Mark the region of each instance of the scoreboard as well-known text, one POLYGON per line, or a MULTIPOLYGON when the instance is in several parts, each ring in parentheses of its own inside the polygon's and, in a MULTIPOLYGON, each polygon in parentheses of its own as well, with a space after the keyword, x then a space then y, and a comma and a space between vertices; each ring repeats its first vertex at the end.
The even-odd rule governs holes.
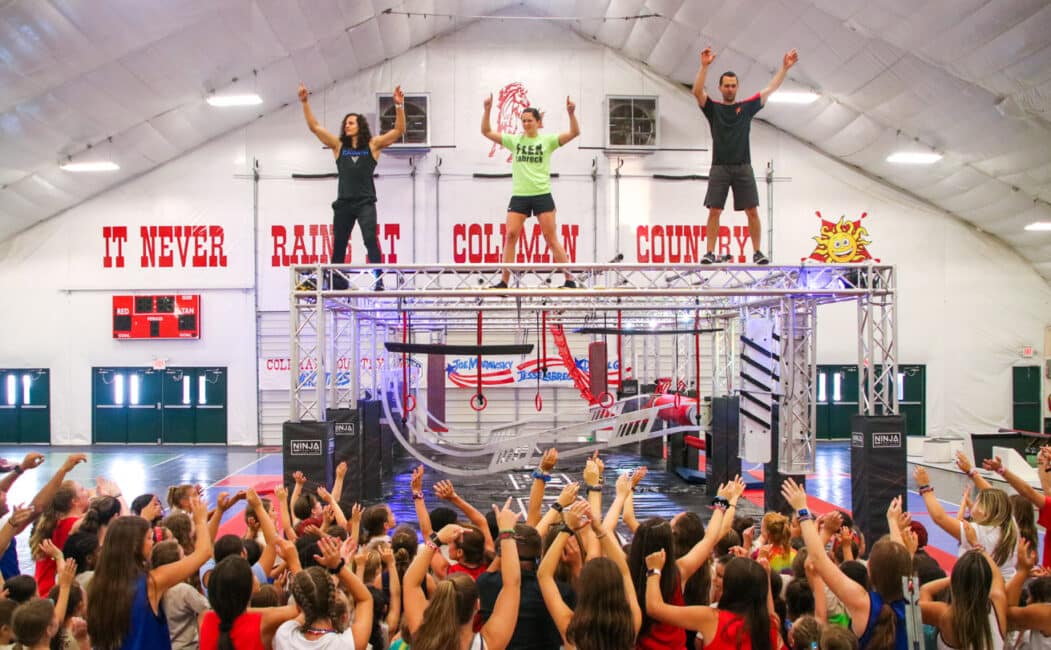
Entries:
POLYGON ((200 296, 196 294, 165 294, 161 295, 113 295, 113 339, 199 339, 200 325, 200 296))

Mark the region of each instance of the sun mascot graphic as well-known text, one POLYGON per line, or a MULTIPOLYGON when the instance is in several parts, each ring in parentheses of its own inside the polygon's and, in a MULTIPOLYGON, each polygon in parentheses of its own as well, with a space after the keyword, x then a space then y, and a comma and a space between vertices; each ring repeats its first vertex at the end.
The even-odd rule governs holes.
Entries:
POLYGON ((823 218, 820 212, 815 212, 816 216, 821 219, 821 227, 818 235, 812 238, 818 243, 815 248, 807 259, 835 264, 856 263, 872 260, 876 262, 881 260, 872 258, 866 247, 872 242, 866 239, 868 232, 862 225, 862 219, 866 218, 867 213, 862 213, 858 219, 849 221, 842 215, 836 223, 823 218))

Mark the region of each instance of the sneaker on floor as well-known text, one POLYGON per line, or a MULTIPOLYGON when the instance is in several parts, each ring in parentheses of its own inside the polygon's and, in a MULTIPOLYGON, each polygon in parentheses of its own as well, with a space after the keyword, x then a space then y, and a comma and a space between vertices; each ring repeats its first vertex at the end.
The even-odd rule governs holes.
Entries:
POLYGON ((766 265, 770 264, 770 260, 760 251, 755 251, 753 255, 753 262, 758 265, 766 265))
POLYGON ((579 288, 575 280, 566 280, 564 284, 561 288, 566 289, 575 289, 579 288))
POLYGON ((491 289, 507 289, 508 287, 507 283, 502 280, 486 288, 491 289))
POLYGON ((712 252, 708 252, 701 258, 700 263, 703 265, 709 265, 715 263, 717 260, 715 254, 712 252))

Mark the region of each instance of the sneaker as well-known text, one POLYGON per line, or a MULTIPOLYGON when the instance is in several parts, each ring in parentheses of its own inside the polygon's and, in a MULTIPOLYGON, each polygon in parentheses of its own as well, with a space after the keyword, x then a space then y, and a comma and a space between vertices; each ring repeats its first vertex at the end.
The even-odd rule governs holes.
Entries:
POLYGON ((766 265, 770 264, 770 260, 760 251, 755 251, 753 255, 753 262, 758 265, 766 265))
POLYGON ((508 287, 507 283, 502 280, 490 286, 489 285, 488 289, 507 289, 508 287))
POLYGON ((709 265, 717 262, 716 255, 712 252, 708 252, 701 258, 700 263, 703 265, 709 265))
POLYGON ((575 280, 566 280, 564 284, 561 288, 566 289, 575 289, 579 288, 575 280))

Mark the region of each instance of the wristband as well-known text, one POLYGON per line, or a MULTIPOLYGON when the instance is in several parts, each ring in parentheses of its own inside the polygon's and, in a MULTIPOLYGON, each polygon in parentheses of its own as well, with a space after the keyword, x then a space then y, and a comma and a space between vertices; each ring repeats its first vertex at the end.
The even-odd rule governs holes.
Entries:
POLYGON ((995 470, 996 473, 1002 477, 1006 476, 1007 469, 1005 466, 1001 465, 998 469, 995 470))
POLYGON ((422 491, 416 492, 414 491, 412 494, 412 498, 415 500, 422 500, 424 499, 424 495, 422 491))
POLYGON ((12 470, 15 474, 19 476, 23 474, 26 470, 20 465, 15 465, 12 470))
POLYGON ((919 486, 917 491, 921 496, 929 492, 933 492, 934 488, 928 484, 926 485, 919 486))
POLYGON ((721 506, 725 508, 729 506, 729 500, 723 497, 718 496, 713 498, 712 502, 713 506, 721 506))
POLYGON ((550 474, 542 471, 538 469, 534 469, 532 473, 532 478, 536 480, 541 480, 545 483, 549 482, 552 478, 550 474))
POLYGON ((973 478, 978 475, 978 471, 976 467, 972 467, 969 471, 966 472, 967 476, 973 478))
POLYGON ((346 562, 345 558, 341 558, 339 563, 336 567, 328 569, 329 573, 333 575, 339 574, 345 566, 346 562))
POLYGON ((800 511, 801 513, 805 512, 807 514, 798 514, 797 518, 798 522, 803 523, 801 522, 808 521, 814 521, 815 517, 808 512, 804 510, 805 511, 800 511))
POLYGON ((556 500, 556 502, 552 504, 551 508, 557 512, 562 513, 564 508, 564 506, 558 502, 556 500))
POLYGON ((567 524, 563 522, 555 528, 558 530, 556 534, 564 533, 573 535, 574 533, 573 529, 567 524))
POLYGON ((404 107, 404 103, 395 103, 394 106, 397 109, 403 109, 404 107))
POLYGON ((511 530, 504 530, 499 532, 498 537, 498 541, 503 542, 501 541, 508 540, 514 540, 515 536, 515 531, 511 530))
POLYGON ((440 547, 444 545, 444 544, 439 537, 437 532, 432 532, 430 536, 430 540, 436 547, 440 547))
POLYGON ((721 511, 719 512, 724 512, 727 510, 727 506, 723 504, 719 503, 713 503, 712 508, 714 510, 721 511))
POLYGON ((439 545, 429 540, 425 541, 425 546, 431 550, 435 552, 439 552, 440 548, 439 545))
POLYGON ((602 483, 595 485, 591 485, 587 486, 587 492, 597 492, 601 493, 603 489, 602 483))
POLYGON ((646 573, 647 577, 660 576, 661 574, 661 570, 656 568, 649 568, 646 573))
POLYGON ((797 510, 797 514, 800 520, 804 519, 802 518, 812 516, 807 508, 802 508, 797 510))

